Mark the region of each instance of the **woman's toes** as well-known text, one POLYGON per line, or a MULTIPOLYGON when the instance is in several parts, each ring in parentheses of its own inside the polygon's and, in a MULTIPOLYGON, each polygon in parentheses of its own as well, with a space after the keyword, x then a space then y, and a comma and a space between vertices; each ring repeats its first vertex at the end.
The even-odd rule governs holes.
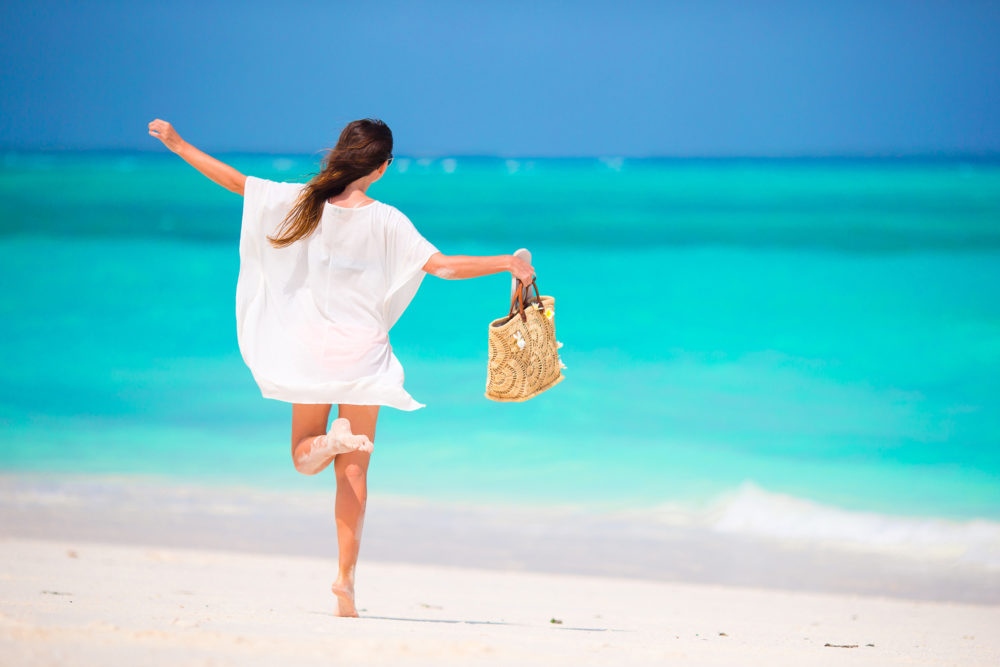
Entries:
POLYGON ((351 430, 349 421, 345 418, 337 418, 332 422, 328 433, 333 435, 335 439, 343 443, 346 449, 368 452, 373 451, 373 445, 370 439, 364 434, 354 434, 351 430))

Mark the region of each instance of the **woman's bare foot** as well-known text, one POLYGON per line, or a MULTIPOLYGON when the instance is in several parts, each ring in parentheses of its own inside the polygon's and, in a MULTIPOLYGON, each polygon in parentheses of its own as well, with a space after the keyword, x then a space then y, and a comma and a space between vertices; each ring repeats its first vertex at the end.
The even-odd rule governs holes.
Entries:
POLYGON ((297 448, 295 462, 296 468, 308 474, 324 467, 338 454, 352 451, 373 452, 373 444, 367 436, 353 434, 350 428, 350 422, 344 418, 337 418, 332 422, 327 434, 313 437, 297 448))
POLYGON ((337 596, 338 608, 337 615, 343 617, 359 617, 354 602, 354 587, 351 581, 339 579, 332 585, 332 592, 337 596))
POLYGON ((333 421, 325 437, 330 446, 337 453, 341 453, 355 450, 369 453, 373 451, 373 444, 367 436, 362 434, 357 435, 353 434, 350 427, 350 423, 346 418, 340 417, 333 421))

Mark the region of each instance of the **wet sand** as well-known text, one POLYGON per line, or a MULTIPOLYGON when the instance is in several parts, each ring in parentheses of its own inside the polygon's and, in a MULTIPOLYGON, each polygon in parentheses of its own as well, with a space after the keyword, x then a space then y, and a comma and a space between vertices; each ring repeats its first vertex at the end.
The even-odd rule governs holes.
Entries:
MULTIPOLYGON (((446 503, 390 496, 370 489, 360 559, 430 565, 638 578, 644 580, 756 587, 817 592, 877 595, 934 601, 1000 604, 1000 567, 992 563, 1000 546, 985 541, 976 553, 957 545, 936 544, 931 548, 862 545, 805 539, 773 539, 716 529, 709 525, 680 525, 635 512, 604 513, 549 505, 526 507, 446 503)), ((222 486, 212 487, 156 478, 2 474, 0 478, 0 537, 76 540, 160 547, 173 547, 318 557, 335 561, 337 552, 333 480, 312 479, 311 491, 222 486)), ((913 530, 918 539, 923 527, 917 524, 913 530)))

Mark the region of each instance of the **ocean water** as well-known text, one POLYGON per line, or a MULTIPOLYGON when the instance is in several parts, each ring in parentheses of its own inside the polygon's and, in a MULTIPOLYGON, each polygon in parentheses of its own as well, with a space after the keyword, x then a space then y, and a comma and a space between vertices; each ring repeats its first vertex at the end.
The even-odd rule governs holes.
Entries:
MULTIPOLYGON (((746 160, 400 158, 368 194, 399 207, 431 241, 448 254, 499 254, 530 247, 541 291, 556 298, 556 326, 567 380, 522 405, 485 400, 486 325, 508 309, 509 273, 456 282, 429 277, 390 336, 411 393, 429 407, 410 413, 382 408, 369 482, 370 492, 482 505, 566 505, 640 512, 665 520, 702 515, 704 507, 723 507, 727 529, 779 536, 797 534, 888 541, 927 540, 926 532, 976 544, 1000 556, 1000 301, 1000 162, 985 160, 746 160)), ((333 480, 299 476, 290 465, 290 405, 261 398, 236 346, 234 302, 242 201, 170 154, 7 153, 0 164, 0 471, 154 475, 209 484, 251 484, 274 489, 327 488, 333 480)), ((318 155, 220 155, 246 174, 302 182, 318 169, 318 155)))

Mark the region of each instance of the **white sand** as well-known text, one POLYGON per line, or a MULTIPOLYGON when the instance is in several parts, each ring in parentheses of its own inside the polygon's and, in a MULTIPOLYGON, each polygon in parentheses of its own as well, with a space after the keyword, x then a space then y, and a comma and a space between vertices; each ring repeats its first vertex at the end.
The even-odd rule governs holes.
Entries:
POLYGON ((119 665, 426 664, 613 664, 786 665, 1000 664, 1000 605, 979 605, 645 581, 636 579, 498 571, 376 562, 362 558, 357 570, 359 619, 336 618, 329 586, 335 576, 335 560, 244 553, 10 538, 0 540, 0 665, 70 664, 119 665), (825 643, 859 645, 855 648, 825 647, 825 643))

